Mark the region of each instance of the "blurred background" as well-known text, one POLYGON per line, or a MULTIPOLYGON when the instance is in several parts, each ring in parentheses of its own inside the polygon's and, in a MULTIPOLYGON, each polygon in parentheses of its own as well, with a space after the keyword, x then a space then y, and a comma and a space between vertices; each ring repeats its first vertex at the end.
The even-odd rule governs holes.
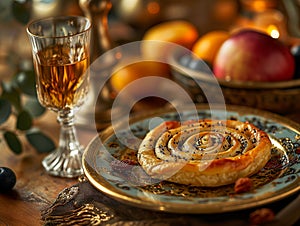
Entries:
MULTIPOLYGON (((229 32, 244 27, 250 27, 262 30, 274 38, 281 40, 288 46, 300 46, 299 16, 300 8, 300 0, 294 0, 173 0, 0 0, 0 81, 10 80, 13 75, 19 71, 32 69, 32 62, 31 51, 26 31, 26 26, 30 21, 41 18, 60 15, 84 15, 93 18, 94 26, 94 44, 98 45, 97 52, 98 56, 110 48, 133 41, 142 40, 147 31, 157 25, 168 21, 185 20, 197 29, 197 38, 211 31, 222 30, 229 32)), ((293 100, 289 106, 295 106, 295 95, 298 96, 299 88, 297 87, 292 90, 292 95, 288 93, 288 97, 280 95, 283 104, 288 98, 293 100)), ((258 106, 258 100, 248 105, 242 97, 237 103, 252 106, 258 106)), ((270 96, 278 102, 278 98, 268 91, 267 95, 270 96)), ((271 111, 277 105, 272 102, 271 111)), ((246 93, 247 100, 250 93, 246 93)), ((236 100, 236 93, 232 99, 236 100)), ((257 94, 257 89, 252 92, 257 94)), ((264 109, 265 99, 262 104, 264 109)), ((94 45, 92 51, 96 49, 94 45)), ((280 104, 280 109, 284 109, 280 104)))
MULTIPOLYGON (((177 19, 183 19, 187 20, 196 26, 200 35, 212 30, 219 29, 227 29, 240 23, 245 24, 252 17, 254 13, 268 9, 276 9, 286 15, 286 7, 281 3, 290 1, 264 0, 190 0, 185 1, 179 0, 111 0, 112 7, 109 11, 108 20, 110 37, 114 43, 119 44, 141 39, 145 31, 152 26, 165 21, 177 19)), ((19 67, 28 67, 31 61, 31 54, 25 29, 26 24, 31 20, 44 17, 59 15, 84 15, 82 8, 80 7, 79 0, 1 0, 0 6, 0 80, 8 79, 19 67)), ((295 4, 298 5, 298 1, 294 0, 295 4)))

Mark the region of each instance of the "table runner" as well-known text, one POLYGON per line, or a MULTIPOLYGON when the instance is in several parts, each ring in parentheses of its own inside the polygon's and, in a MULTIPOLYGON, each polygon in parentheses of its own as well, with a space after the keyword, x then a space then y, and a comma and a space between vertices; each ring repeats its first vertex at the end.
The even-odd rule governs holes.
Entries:
MULTIPOLYGON (((107 196, 95 188, 85 179, 78 183, 61 191, 56 199, 52 204, 42 211, 41 215, 44 225, 108 225, 117 226, 121 225, 138 226, 144 226, 157 225, 161 226, 182 225, 221 226, 232 226, 242 226, 251 225, 249 220, 251 213, 258 209, 265 208, 271 209, 274 213, 278 212, 295 198, 295 195, 269 205, 241 211, 217 214, 184 214, 168 213, 148 210, 141 208, 135 207, 121 203, 107 196)), ((281 225, 276 219, 273 221, 261 225, 281 225)))

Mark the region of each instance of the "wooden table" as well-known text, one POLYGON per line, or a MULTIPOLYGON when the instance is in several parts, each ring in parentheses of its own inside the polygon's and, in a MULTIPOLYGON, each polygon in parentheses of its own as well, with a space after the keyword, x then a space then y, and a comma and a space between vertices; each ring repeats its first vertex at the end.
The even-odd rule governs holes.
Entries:
MULTIPOLYGON (((0 226, 6 225, 29 226, 42 225, 43 223, 41 219, 41 211, 54 202, 58 195, 64 188, 69 187, 77 183, 78 179, 72 179, 60 178, 47 175, 42 167, 41 162, 45 155, 46 154, 39 154, 28 144, 24 141, 24 152, 20 156, 13 154, 2 142, 0 145, 0 166, 6 166, 11 168, 16 173, 17 179, 16 185, 12 191, 6 194, 0 194, 0 226)), ((56 141, 58 140, 59 127, 56 121, 56 114, 48 112, 37 121, 36 125, 56 141)), ((79 136, 82 143, 86 145, 94 135, 93 132, 83 130, 79 130, 79 136)))
MULTIPOLYGON (((42 159, 44 158, 46 154, 39 154, 27 143, 23 141, 24 149, 22 155, 14 155, 3 142, 0 145, 0 166, 5 166, 11 168, 16 174, 17 182, 13 190, 6 194, 0 194, 0 226, 7 225, 13 226, 14 225, 20 226, 25 225, 31 226, 38 225, 42 225, 41 216, 41 210, 54 201, 61 190, 78 182, 77 179, 69 179, 50 176, 46 174, 41 164, 42 159)), ((59 127, 56 121, 56 114, 48 112, 35 123, 39 128, 57 142, 59 131, 59 127)), ((80 136, 81 140, 85 145, 90 139, 85 136, 80 136)))

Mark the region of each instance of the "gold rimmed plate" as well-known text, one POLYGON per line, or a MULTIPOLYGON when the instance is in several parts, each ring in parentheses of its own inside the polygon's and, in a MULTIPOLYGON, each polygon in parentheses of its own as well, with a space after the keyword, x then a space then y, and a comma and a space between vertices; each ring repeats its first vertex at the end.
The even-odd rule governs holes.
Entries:
POLYGON ((207 188, 183 185, 162 181, 143 181, 143 175, 133 174, 135 168, 139 168, 136 158, 136 153, 140 142, 148 131, 163 120, 178 120, 183 114, 186 119, 194 116, 194 111, 188 108, 180 115, 173 109, 164 109, 131 118, 127 123, 129 127, 122 130, 118 127, 110 126, 91 141, 87 147, 83 156, 83 165, 85 174, 92 185, 100 191, 119 201, 134 206, 154 210, 177 213, 218 213, 241 210, 267 204, 287 197, 300 190, 300 126, 296 123, 278 115, 246 107, 232 106, 226 106, 226 113, 224 117, 224 107, 210 109, 208 105, 198 105, 196 109, 197 115, 200 119, 213 117, 223 119, 234 119, 242 121, 249 121, 269 134, 273 145, 271 158, 264 168, 251 177, 254 185, 251 191, 238 194, 234 192, 234 184, 215 188, 207 188), (119 165, 116 170, 116 162, 124 159, 131 164, 119 165))

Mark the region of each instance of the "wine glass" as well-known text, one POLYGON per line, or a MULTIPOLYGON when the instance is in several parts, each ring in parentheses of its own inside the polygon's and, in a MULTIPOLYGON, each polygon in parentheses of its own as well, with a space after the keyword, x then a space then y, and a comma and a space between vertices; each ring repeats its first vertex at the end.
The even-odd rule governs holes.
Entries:
POLYGON ((91 23, 87 18, 79 16, 59 16, 33 21, 27 26, 27 31, 32 48, 33 60, 36 77, 36 85, 39 102, 45 107, 57 113, 57 119, 61 127, 58 148, 43 159, 42 164, 47 172, 52 175, 64 177, 76 177, 83 173, 81 162, 83 148, 79 143, 74 125, 74 115, 76 111, 83 103, 88 92, 89 80, 89 68, 90 56, 89 52, 91 23))

